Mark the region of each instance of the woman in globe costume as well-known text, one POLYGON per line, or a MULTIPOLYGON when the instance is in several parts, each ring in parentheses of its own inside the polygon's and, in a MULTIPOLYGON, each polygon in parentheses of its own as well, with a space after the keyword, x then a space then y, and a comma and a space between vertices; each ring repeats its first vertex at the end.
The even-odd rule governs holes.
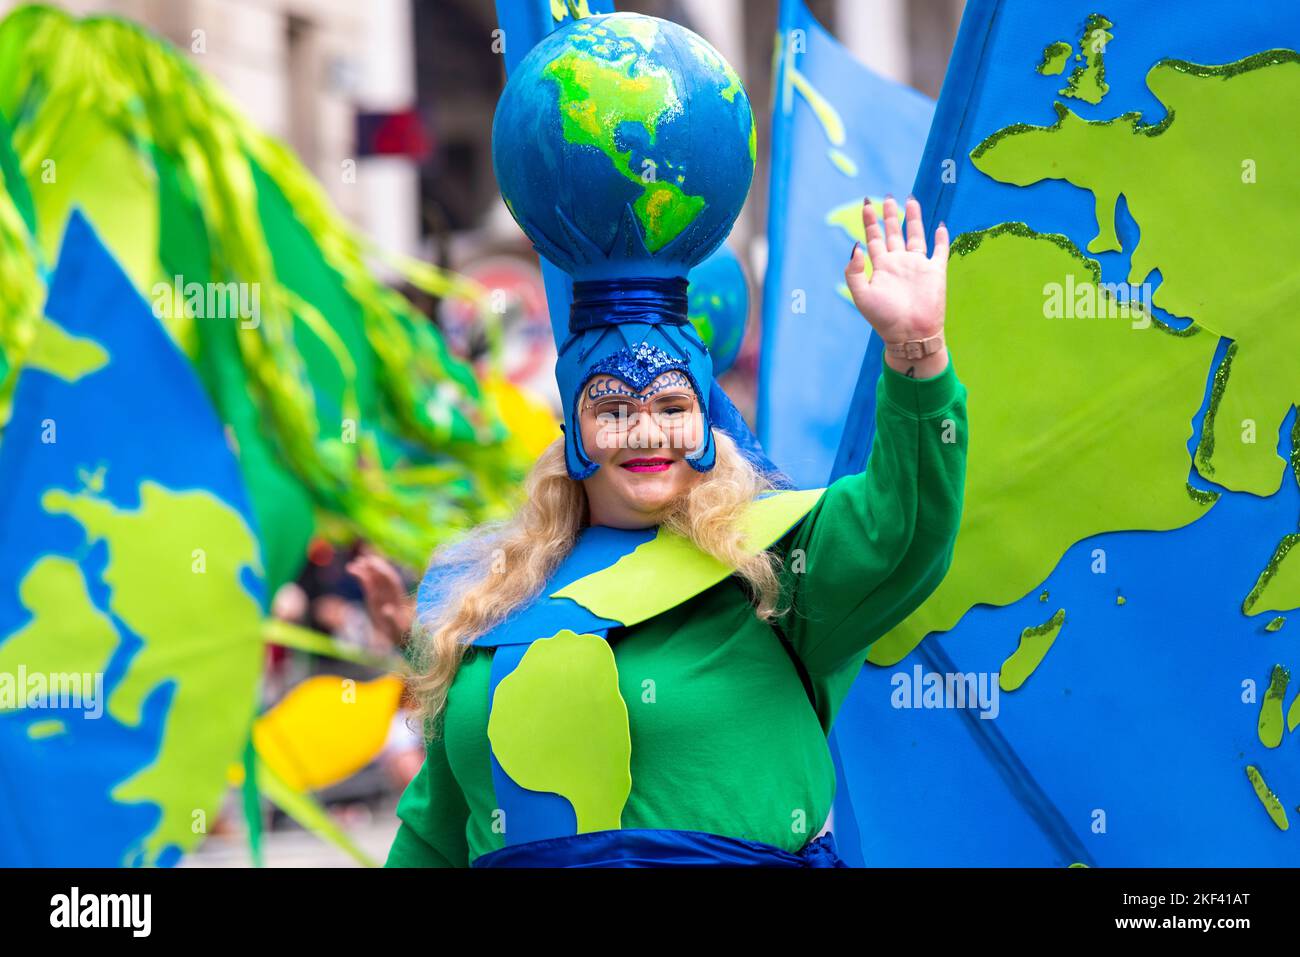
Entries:
POLYGON ((470 539, 454 556, 438 556, 421 587, 416 690, 428 733, 426 761, 402 798, 388 866, 842 866, 831 833, 820 833, 832 807, 835 775, 826 737, 871 644, 927 598, 948 569, 962 505, 966 449, 965 393, 942 345, 948 236, 941 224, 928 257, 919 204, 908 199, 905 240, 893 198, 885 202, 883 225, 865 203, 866 253, 856 244, 844 274, 855 304, 887 346, 877 391, 875 439, 866 469, 820 490, 775 490, 775 474, 714 382, 708 352, 686 319, 686 272, 722 241, 749 187, 752 120, 742 89, 733 94, 734 130, 713 120, 695 141, 657 143, 683 171, 706 149, 724 181, 685 177, 678 202, 704 197, 698 215, 666 242, 622 197, 618 170, 601 181, 587 164, 580 190, 566 180, 563 153, 546 143, 537 100, 557 62, 574 77, 574 49, 605 51, 607 59, 585 67, 590 113, 636 123, 636 105, 600 102, 592 71, 621 68, 627 76, 667 76, 672 98, 688 114, 715 106, 721 58, 690 31, 652 18, 616 14, 578 22, 551 35, 526 57, 505 88, 494 125, 494 161, 504 197, 538 250, 574 276, 573 306, 556 367, 566 422, 564 436, 543 453, 527 480, 527 500, 513 520, 470 539))

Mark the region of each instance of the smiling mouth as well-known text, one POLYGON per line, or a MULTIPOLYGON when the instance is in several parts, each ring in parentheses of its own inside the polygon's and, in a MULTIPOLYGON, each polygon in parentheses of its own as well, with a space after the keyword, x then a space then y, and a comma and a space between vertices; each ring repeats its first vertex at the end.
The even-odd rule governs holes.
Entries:
POLYGON ((621 464, 621 467, 629 471, 638 473, 647 472, 661 472, 666 470, 673 464, 670 459, 658 457, 652 458, 638 458, 629 460, 621 464))

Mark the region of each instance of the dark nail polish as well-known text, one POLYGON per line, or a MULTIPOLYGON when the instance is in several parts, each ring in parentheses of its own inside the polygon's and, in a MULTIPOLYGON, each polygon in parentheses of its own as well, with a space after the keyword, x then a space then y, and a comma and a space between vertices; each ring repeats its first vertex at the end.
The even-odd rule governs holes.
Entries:
POLYGON ((855 242, 850 257, 850 263, 852 262, 860 245, 860 242, 855 242))

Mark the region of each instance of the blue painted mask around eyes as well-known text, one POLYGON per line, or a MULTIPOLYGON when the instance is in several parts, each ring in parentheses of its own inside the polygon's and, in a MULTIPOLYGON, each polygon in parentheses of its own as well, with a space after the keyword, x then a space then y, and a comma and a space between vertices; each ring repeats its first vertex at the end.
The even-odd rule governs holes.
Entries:
MULTIPOLYGON (((686 279, 672 277, 661 279, 588 281, 575 283, 568 338, 561 344, 555 372, 564 406, 566 462, 570 476, 577 480, 591 476, 599 466, 584 449, 578 416, 583 386, 595 375, 611 375, 640 391, 666 372, 681 371, 694 390, 707 425, 716 425, 710 413, 713 378, 712 360, 698 333, 686 318, 686 279)), ((701 446, 686 457, 689 464, 700 472, 711 470, 717 457, 711 428, 707 428, 701 446)))

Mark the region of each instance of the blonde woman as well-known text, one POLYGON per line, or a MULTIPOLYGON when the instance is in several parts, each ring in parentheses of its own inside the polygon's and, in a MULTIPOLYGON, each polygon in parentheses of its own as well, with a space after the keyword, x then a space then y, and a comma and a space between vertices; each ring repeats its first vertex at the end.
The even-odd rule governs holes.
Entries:
MULTIPOLYGON (((892 198, 884 203, 883 226, 864 203, 870 280, 861 248, 855 245, 845 276, 855 304, 887 346, 877 390, 875 439, 865 470, 817 491, 779 491, 726 433, 710 425, 707 352, 672 309, 597 329, 587 328, 576 306, 571 339, 561 349, 561 384, 571 386, 565 438, 544 452, 528 480, 528 500, 512 521, 477 538, 476 550, 453 566, 435 562, 415 639, 421 670, 416 686, 429 736, 425 763, 398 803, 400 823, 388 866, 607 866, 680 865, 841 866, 830 832, 817 836, 831 809, 835 777, 826 736, 871 644, 922 602, 947 572, 961 510, 966 454, 965 394, 942 344, 948 235, 941 224, 928 257, 919 205, 907 202, 905 240, 892 198)), ((624 308, 588 288, 577 295, 597 311, 624 308)))

